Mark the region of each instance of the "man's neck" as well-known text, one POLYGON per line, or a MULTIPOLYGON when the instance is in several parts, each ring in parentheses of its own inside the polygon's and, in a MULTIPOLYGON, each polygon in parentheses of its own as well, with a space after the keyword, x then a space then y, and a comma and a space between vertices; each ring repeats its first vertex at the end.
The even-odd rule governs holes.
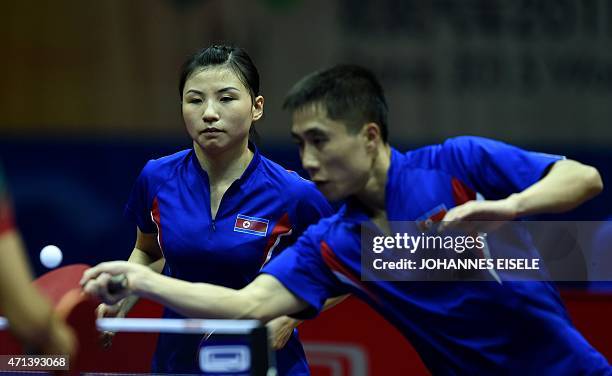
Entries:
POLYGON ((387 143, 379 147, 373 161, 370 176, 363 190, 355 194, 356 199, 360 201, 366 208, 370 212, 370 216, 376 217, 384 214, 386 210, 385 199, 386 201, 386 186, 388 178, 388 172, 391 162, 391 148, 387 143))

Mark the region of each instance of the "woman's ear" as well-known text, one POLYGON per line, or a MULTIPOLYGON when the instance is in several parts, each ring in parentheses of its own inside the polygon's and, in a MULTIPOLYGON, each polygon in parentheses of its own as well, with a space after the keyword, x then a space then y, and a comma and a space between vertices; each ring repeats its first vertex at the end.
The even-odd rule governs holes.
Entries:
POLYGON ((253 104, 252 113, 252 121, 256 121, 260 119, 263 115, 264 103, 264 97, 260 95, 256 97, 253 104))

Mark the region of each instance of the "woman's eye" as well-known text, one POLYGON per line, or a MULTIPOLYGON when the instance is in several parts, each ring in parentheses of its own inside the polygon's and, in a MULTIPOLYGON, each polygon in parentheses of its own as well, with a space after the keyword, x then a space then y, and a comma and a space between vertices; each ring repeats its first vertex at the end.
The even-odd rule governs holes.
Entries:
POLYGON ((231 97, 223 97, 219 100, 222 102, 229 102, 233 100, 235 99, 231 97))
POLYGON ((191 98, 187 100, 187 103, 194 104, 198 104, 202 102, 202 100, 198 98, 191 98))

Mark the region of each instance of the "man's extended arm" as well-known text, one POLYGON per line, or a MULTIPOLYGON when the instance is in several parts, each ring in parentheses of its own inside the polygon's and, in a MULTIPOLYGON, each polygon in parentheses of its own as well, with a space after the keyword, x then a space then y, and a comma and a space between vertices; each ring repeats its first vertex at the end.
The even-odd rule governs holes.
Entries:
POLYGON ((301 311, 307 307, 307 303, 299 299, 288 290, 275 278, 266 274, 259 275, 252 283, 240 290, 202 283, 192 283, 172 278, 156 273, 144 266, 121 261, 115 261, 100 264, 86 271, 81 282, 84 286, 85 292, 98 296, 107 303, 112 304, 130 294, 134 294, 154 300, 187 317, 235 319, 256 319, 266 322, 279 316, 292 314, 301 311), (127 277, 127 288, 119 293, 111 296, 106 289, 111 276, 123 274, 127 277))

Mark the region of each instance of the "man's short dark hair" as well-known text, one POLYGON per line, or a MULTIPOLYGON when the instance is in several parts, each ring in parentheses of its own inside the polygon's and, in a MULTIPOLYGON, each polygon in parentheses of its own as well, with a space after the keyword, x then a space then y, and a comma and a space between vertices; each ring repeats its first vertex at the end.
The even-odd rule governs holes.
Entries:
POLYGON ((372 72, 362 67, 354 65, 338 65, 328 69, 314 72, 305 77, 295 84, 285 98, 283 108, 290 111, 295 111, 310 105, 321 105, 326 109, 327 115, 330 119, 343 122, 349 130, 359 131, 365 123, 374 122, 380 127, 382 140, 386 143, 388 138, 387 121, 388 108, 382 87, 372 72))

